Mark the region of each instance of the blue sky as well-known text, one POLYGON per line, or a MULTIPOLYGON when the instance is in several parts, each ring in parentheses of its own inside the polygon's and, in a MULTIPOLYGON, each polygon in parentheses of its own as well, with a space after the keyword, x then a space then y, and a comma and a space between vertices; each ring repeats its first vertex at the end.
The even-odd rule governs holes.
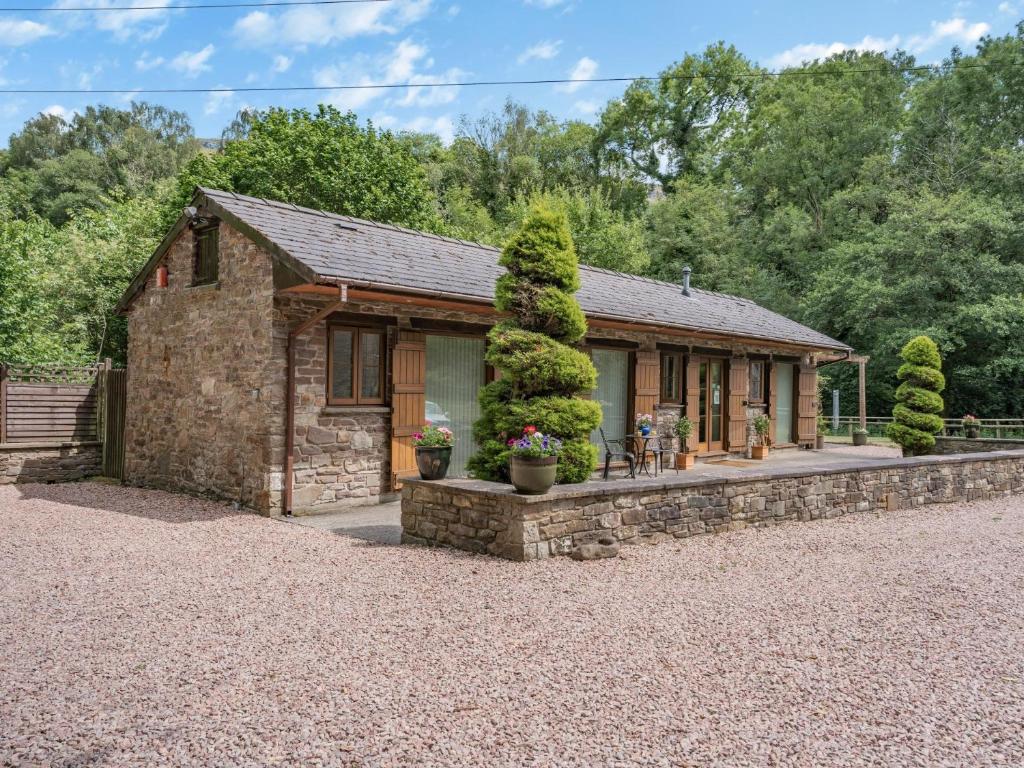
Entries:
MULTIPOLYGON (((152 5, 166 1, 168 9, 125 13, 0 13, 0 88, 112 88, 215 87, 526 79, 654 74, 670 63, 721 38, 762 64, 778 67, 850 47, 884 50, 904 48, 924 62, 939 61, 954 44, 970 51, 981 34, 1007 34, 1024 14, 1024 0, 969 2, 906 0, 862 0, 858 2, 673 2, 666 0, 394 0, 390 2, 283 9, 173 10, 174 3, 198 0, 58 0, 57 6, 152 5)), ((621 83, 360 91, 328 94, 247 93, 172 95, 4 95, 0 101, 0 133, 4 138, 41 110, 67 114, 93 103, 123 104, 136 97, 187 111, 201 137, 216 137, 241 106, 310 106, 327 100, 385 127, 434 131, 449 139, 463 114, 472 117, 499 108, 508 96, 563 117, 588 119, 624 87, 621 83)))

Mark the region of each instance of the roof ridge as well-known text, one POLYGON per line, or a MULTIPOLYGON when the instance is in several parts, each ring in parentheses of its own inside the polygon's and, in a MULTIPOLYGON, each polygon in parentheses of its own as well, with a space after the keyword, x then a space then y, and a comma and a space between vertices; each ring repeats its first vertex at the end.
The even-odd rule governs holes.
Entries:
POLYGON ((376 221, 327 211, 320 209, 314 209, 282 201, 278 201, 200 186, 199 190, 204 194, 232 196, 237 199, 277 208, 283 208, 331 219, 335 219, 366 226, 402 232, 408 234, 481 249, 488 251, 500 252, 499 248, 486 244, 414 229, 385 222, 376 221))

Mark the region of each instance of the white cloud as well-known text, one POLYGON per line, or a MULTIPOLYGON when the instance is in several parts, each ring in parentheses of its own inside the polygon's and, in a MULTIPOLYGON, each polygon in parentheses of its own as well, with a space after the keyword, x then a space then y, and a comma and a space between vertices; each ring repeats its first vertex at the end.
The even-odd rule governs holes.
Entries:
POLYGON ((525 0, 526 4, 547 9, 553 8, 563 4, 568 0, 525 0))
POLYGON ((138 71, 147 71, 159 67, 165 63, 165 59, 161 56, 149 58, 149 52, 145 52, 135 61, 135 66, 138 71))
MULTIPOLYGON (((221 112, 234 101, 235 91, 223 90, 208 93, 204 103, 204 115, 211 116, 221 112)), ((218 85, 217 88, 224 88, 224 85, 218 85)))
POLYGON ((101 11, 91 14, 78 13, 66 14, 68 28, 72 30, 90 22, 97 30, 109 32, 118 40, 136 39, 143 42, 152 40, 160 36, 166 28, 171 10, 171 0, 131 0, 127 3, 123 0, 59 0, 54 7, 107 8, 116 5, 127 5, 131 7, 148 6, 145 10, 117 12, 113 11, 101 11))
POLYGON ((25 45, 47 36, 57 33, 48 25, 22 19, 10 20, 0 20, 0 45, 13 46, 25 45))
POLYGON ((274 72, 283 73, 289 70, 293 62, 293 58, 282 55, 278 55, 274 57, 272 68, 274 72))
POLYGON ((998 6, 998 10, 1002 13, 1010 15, 1017 15, 1018 9, 1015 4, 1008 2, 1003 2, 998 6))
POLYGON ((433 133, 439 136, 445 144, 450 144, 455 136, 455 123, 451 116, 447 114, 435 117, 419 116, 407 121, 403 121, 391 114, 377 113, 371 119, 374 125, 380 128, 393 131, 410 131, 422 133, 433 133))
POLYGON ((595 115, 601 106, 599 102, 592 100, 579 100, 574 103, 573 107, 576 112, 584 116, 591 116, 595 115))
POLYGON ((239 43, 248 46, 257 46, 273 42, 296 46, 319 45, 366 35, 395 34, 405 27, 423 18, 430 8, 431 0, 395 0, 395 2, 318 6, 307 6, 291 9, 275 14, 264 11, 253 11, 236 22, 233 31, 239 43))
POLYGON ((971 24, 962 18, 954 18, 941 22, 931 21, 931 30, 928 34, 911 36, 907 41, 906 46, 911 53, 919 54, 928 51, 940 43, 949 42, 964 45, 969 45, 974 43, 989 31, 990 27, 987 23, 979 22, 971 24))
MULTIPOLYGON (((594 60, 588 57, 583 57, 575 64, 568 74, 568 78, 572 80, 587 80, 593 78, 597 74, 598 68, 598 63, 594 60)), ((556 86, 556 90, 566 93, 573 93, 587 84, 583 82, 571 82, 562 84, 556 86)))
POLYGON ((448 8, 447 13, 449 17, 455 17, 460 13, 461 9, 459 5, 453 4, 448 8))
POLYGON ((314 71, 314 83, 319 86, 359 85, 363 88, 333 91, 327 100, 341 109, 355 110, 388 93, 395 95, 388 102, 397 107, 427 107, 453 102, 458 95, 459 87, 423 87, 457 80, 467 74, 455 67, 438 74, 421 71, 431 69, 434 63, 426 47, 407 39, 395 45, 390 52, 373 58, 358 56, 341 63, 324 67, 314 71), (409 83, 413 85, 401 92, 396 89, 372 87, 396 83, 409 83))
POLYGON ((814 43, 798 45, 772 57, 768 61, 768 67, 775 69, 779 69, 798 66, 805 62, 824 59, 847 50, 854 50, 860 52, 881 52, 893 49, 899 45, 900 38, 897 34, 889 38, 880 38, 866 35, 860 42, 850 43, 837 41, 829 44, 822 44, 814 43))
POLYGON ((562 40, 555 41, 542 41, 531 46, 522 52, 517 58, 517 63, 521 65, 533 59, 548 60, 555 58, 558 54, 562 45, 562 40))
POLYGON ((944 21, 932 21, 930 33, 912 35, 904 39, 898 34, 887 38, 867 36, 858 42, 809 43, 795 46, 768 59, 768 67, 775 69, 798 66, 805 62, 823 59, 846 50, 885 52, 900 47, 916 55, 922 54, 942 43, 966 45, 972 44, 989 31, 989 25, 983 22, 971 23, 962 18, 955 18, 944 21))
POLYGON ((213 44, 209 44, 198 51, 184 51, 169 62, 169 67, 183 73, 186 77, 194 78, 203 72, 211 69, 208 61, 215 51, 213 44))
POLYGON ((41 114, 58 116, 59 117, 66 121, 70 121, 78 111, 67 108, 59 104, 53 104, 41 110, 41 114))

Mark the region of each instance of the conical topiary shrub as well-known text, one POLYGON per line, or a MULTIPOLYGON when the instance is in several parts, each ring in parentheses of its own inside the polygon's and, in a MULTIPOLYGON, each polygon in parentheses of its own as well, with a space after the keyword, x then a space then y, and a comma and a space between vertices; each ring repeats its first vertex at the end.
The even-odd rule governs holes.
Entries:
POLYGON ((589 440, 590 433, 602 422, 599 403, 578 398, 581 393, 588 393, 596 386, 596 371, 588 356, 573 346, 583 338, 587 328, 585 318, 573 294, 580 288, 577 258, 564 216, 544 207, 534 207, 506 245, 498 262, 508 271, 497 280, 495 305, 498 310, 511 313, 513 317, 498 324, 490 331, 487 362, 501 372, 501 378, 485 386, 480 393, 481 416, 474 426, 474 436, 480 449, 469 461, 469 469, 476 478, 504 482, 509 482, 509 440, 521 436, 526 425, 562 440, 557 483, 577 483, 588 479, 596 465, 596 450, 589 440))
POLYGON ((935 435, 943 429, 942 412, 945 404, 939 393, 945 388, 945 379, 941 371, 941 359, 937 345, 929 337, 921 335, 911 340, 901 349, 901 356, 905 362, 898 368, 897 377, 901 382, 896 391, 897 404, 893 408, 894 422, 887 427, 887 436, 902 447, 905 456, 928 453, 935 445, 935 435))

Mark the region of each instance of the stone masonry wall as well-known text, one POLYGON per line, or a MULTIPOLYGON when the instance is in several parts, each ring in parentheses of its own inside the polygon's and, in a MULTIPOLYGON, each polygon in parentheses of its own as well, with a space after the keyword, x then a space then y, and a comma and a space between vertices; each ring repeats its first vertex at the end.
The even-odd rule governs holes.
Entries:
POLYGON ((402 493, 403 541, 441 545, 523 561, 569 554, 575 545, 589 543, 609 534, 626 544, 779 524, 788 521, 808 521, 859 512, 913 508, 929 504, 968 501, 1024 493, 1024 451, 901 459, 881 467, 837 469, 819 473, 795 473, 776 470, 740 479, 687 481, 683 479, 607 483, 595 482, 556 488, 546 496, 515 495, 510 486, 474 481, 410 481, 402 493))
POLYGON ((65 482, 78 480, 101 474, 102 456, 102 444, 90 442, 80 444, 36 446, 29 444, 11 444, 0 446, 0 484, 65 482))
POLYGON ((266 514, 270 509, 269 461, 272 437, 268 431, 271 410, 282 407, 283 399, 272 401, 273 386, 284 378, 284 360, 272 360, 272 317, 274 292, 271 255, 222 222, 219 237, 219 283, 192 287, 192 234, 187 228, 169 248, 165 261, 169 269, 169 286, 161 290, 152 276, 129 311, 128 383, 125 472, 129 483, 235 500, 266 514))
POLYGON ((932 453, 938 455, 949 455, 956 454, 986 452, 998 450, 1024 450, 1024 440, 981 438, 972 439, 955 437, 936 437, 936 444, 932 453))

